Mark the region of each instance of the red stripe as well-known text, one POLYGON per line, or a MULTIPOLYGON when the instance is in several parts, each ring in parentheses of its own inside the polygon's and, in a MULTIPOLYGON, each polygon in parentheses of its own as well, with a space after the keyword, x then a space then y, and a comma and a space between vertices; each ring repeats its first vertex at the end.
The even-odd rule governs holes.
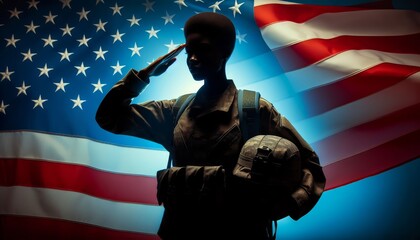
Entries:
POLYGON ((261 28, 276 22, 289 21, 300 23, 306 22, 310 19, 322 14, 328 13, 347 12, 351 11, 362 10, 363 8, 350 7, 346 6, 326 6, 295 4, 288 5, 280 4, 267 4, 254 7, 254 14, 256 22, 259 28, 261 28))
MULTIPOLYGON (((420 67, 409 66, 405 65, 400 65, 389 63, 382 63, 345 79, 333 83, 308 90, 295 95, 295 98, 300 100, 309 106, 300 111, 300 116, 297 117, 301 119, 312 117, 318 115, 349 103, 353 102, 390 87, 402 81, 406 80, 408 76, 420 71, 420 67)), ((420 90, 420 85, 415 83, 411 84, 412 89, 408 89, 409 91, 420 90)))
MULTIPOLYGON (((359 149, 373 148, 388 140, 397 139, 407 134, 420 130, 420 103, 417 104, 372 121, 338 133, 320 141, 311 144, 319 156, 322 163, 322 165, 327 165, 347 158, 358 153, 359 149)), ((420 147, 420 138, 416 142, 420 147)), ((393 156, 396 158, 402 158, 398 156, 393 156)))
POLYGON ((285 72, 287 72, 302 68, 343 52, 350 50, 358 50, 369 49, 387 52, 413 54, 420 54, 420 33, 415 34, 400 36, 341 36, 330 39, 312 39, 305 41, 286 47, 272 50, 274 54, 285 72))
POLYGON ((409 161, 420 157, 420 129, 397 139, 388 142, 377 147, 373 148, 368 151, 355 155, 338 162, 328 165, 323 168, 327 180, 326 187, 328 190, 366 178, 390 169, 409 161))
POLYGON ((34 239, 41 239, 46 240, 50 239, 71 240, 77 239, 82 240, 86 239, 91 240, 95 239, 108 240, 119 239, 134 240, 156 240, 160 239, 157 235, 113 230, 91 225, 56 219, 40 218, 36 217, 22 216, 0 215, 0 239, 11 240, 34 239))
POLYGON ((102 171, 79 165, 61 163, 39 160, 15 159, 0 159, 0 186, 22 186, 48 188, 72 191, 83 193, 97 197, 122 202, 127 202, 157 205, 156 194, 157 185, 156 178, 144 176, 119 174, 102 171))
POLYGON ((371 9, 387 9, 392 8, 392 0, 386 0, 382 1, 375 2, 353 6, 322 6, 318 5, 298 4, 267 4, 254 7, 254 14, 257 26, 261 28, 276 22, 286 21, 290 21, 298 23, 302 23, 307 21, 310 19, 322 14, 329 13, 347 12, 352 11, 371 9))

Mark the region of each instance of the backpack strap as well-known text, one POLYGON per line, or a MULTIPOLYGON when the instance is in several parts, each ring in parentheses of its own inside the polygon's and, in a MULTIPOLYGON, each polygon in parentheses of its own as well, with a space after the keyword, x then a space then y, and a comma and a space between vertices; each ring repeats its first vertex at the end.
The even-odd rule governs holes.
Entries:
MULTIPOLYGON (((179 97, 178 98, 175 103, 173 109, 173 115, 177 117, 174 118, 174 124, 173 126, 175 127, 178 121, 182 114, 193 99, 195 96, 195 94, 186 94, 179 97)), ((172 162, 173 160, 172 155, 170 152, 168 159, 167 168, 173 167, 172 166, 172 162)))
POLYGON ((186 94, 179 97, 178 98, 175 103, 173 109, 173 113, 176 117, 174 120, 174 127, 182 114, 186 108, 195 96, 194 92, 190 94, 186 94))
POLYGON ((250 138, 259 134, 260 128, 259 103, 260 97, 260 93, 255 91, 245 90, 238 90, 238 109, 239 113, 240 127, 244 141, 245 142, 250 138))
MULTIPOLYGON (((240 127, 244 142, 253 137, 259 134, 260 130, 260 117, 259 112, 260 106, 259 101, 260 103, 260 93, 255 91, 245 90, 238 90, 238 107, 240 123, 240 127)), ((268 222, 267 229, 268 235, 270 240, 275 240, 277 232, 277 221, 273 220, 268 222)))

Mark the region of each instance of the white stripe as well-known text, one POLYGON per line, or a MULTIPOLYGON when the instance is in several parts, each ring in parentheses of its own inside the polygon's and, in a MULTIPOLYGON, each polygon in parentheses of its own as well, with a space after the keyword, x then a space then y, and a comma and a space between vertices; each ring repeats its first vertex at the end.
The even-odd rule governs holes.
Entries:
POLYGON ((70 137, 33 132, 21 131, 23 132, 12 131, 14 132, 0 132, 0 158, 21 158, 39 160, 39 159, 62 163, 78 164, 111 172, 119 173, 145 175, 148 176, 155 176, 157 170, 165 168, 168 157, 168 153, 164 151, 124 147, 101 143, 82 138, 70 137))
POLYGON ((398 64, 416 66, 420 67, 420 54, 406 54, 390 53, 372 50, 352 50, 341 53, 316 64, 308 66, 304 68, 285 73, 286 78, 289 79, 291 85, 296 93, 320 86, 332 83, 342 79, 347 78, 360 72, 384 62, 398 64))
POLYGON ((254 7, 261 6, 259 5, 273 4, 277 4, 292 5, 292 4, 295 5, 301 4, 299 3, 289 2, 285 1, 275 0, 255 0, 254 3, 254 7))
MULTIPOLYGON (((314 143, 332 135, 351 128, 374 120, 386 115, 402 109, 420 103, 420 72, 418 72, 392 87, 383 90, 371 95, 370 96, 332 110, 323 114, 294 123, 295 126, 298 130, 309 143, 314 143)), ((279 103, 278 105, 283 105, 283 103, 279 103)))
POLYGON ((79 193, 59 190, 15 186, 13 187, 0 187, 0 214, 18 215, 50 218, 66 220, 95 225, 107 228, 128 231, 156 234, 163 214, 163 207, 157 206, 125 203, 109 201, 93 197, 79 193))
POLYGON ((261 29, 263 38, 271 50, 294 44, 314 38, 327 39, 345 35, 354 36, 395 36, 412 34, 420 32, 420 13, 414 11, 396 10, 362 10, 357 11, 334 13, 325 13, 300 24, 292 22, 276 22, 261 29))

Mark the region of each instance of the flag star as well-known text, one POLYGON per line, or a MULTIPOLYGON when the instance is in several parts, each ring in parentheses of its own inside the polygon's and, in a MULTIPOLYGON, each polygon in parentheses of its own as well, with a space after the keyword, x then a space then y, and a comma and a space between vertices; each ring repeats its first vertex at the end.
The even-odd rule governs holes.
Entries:
POLYGON ((204 1, 202 0, 195 0, 195 2, 199 2, 204 3, 204 1))
POLYGON ((87 15, 87 14, 91 12, 89 11, 85 11, 84 7, 83 7, 81 12, 77 12, 78 15, 80 16, 79 21, 82 21, 80 20, 84 19, 88 20, 87 15))
POLYGON ((72 36, 71 33, 71 32, 74 28, 75 27, 71 27, 71 29, 67 23, 65 28, 59 28, 63 31, 63 35, 61 36, 63 36, 67 34, 70 36, 72 36))
POLYGON ((247 34, 240 34, 239 30, 237 31, 238 33, 236 36, 236 38, 239 42, 240 45, 242 42, 248 43, 247 42, 245 39, 245 38, 247 34))
POLYGON ((100 3, 104 3, 104 0, 96 0, 96 5, 98 5, 100 3))
POLYGON ((14 73, 14 71, 9 71, 8 67, 7 65, 5 72, 0 72, 0 73, 2 76, 1 82, 2 81, 5 79, 9 79, 7 80, 11 81, 10 76, 10 75, 14 73))
POLYGON ((167 11, 166 12, 166 16, 161 17, 165 20, 165 26, 167 23, 171 23, 174 24, 173 19, 173 18, 175 15, 176 14, 172 15, 169 15, 167 11))
POLYGON ((9 18, 17 17, 15 18, 19 19, 19 14, 23 13, 21 12, 23 11, 18 11, 17 8, 14 8, 14 10, 9 10, 10 14, 10 16, 9 18))
POLYGON ((92 38, 86 38, 84 34, 82 39, 78 39, 77 41, 79 42, 79 47, 82 45, 84 45, 88 47, 88 41, 92 38))
POLYGON ((114 7, 109 7, 113 10, 113 14, 114 16, 117 12, 121 17, 121 12, 120 11, 123 7, 122 5, 120 8, 116 2, 114 7))
POLYGON ((120 34, 118 28, 117 31, 115 35, 111 35, 114 39, 113 43, 115 43, 118 39, 118 41, 122 42, 122 41, 121 37, 126 34, 124 33, 120 34))
POLYGON ((39 3, 39 1, 31 0, 30 2, 26 2, 29 4, 28 9, 32 8, 32 7, 36 9, 37 10, 38 10, 37 6, 39 3))
POLYGON ((98 30, 103 30, 105 33, 105 24, 106 26, 107 22, 102 22, 100 18, 99 21, 97 24, 94 24, 97 28, 96 32, 100 31, 98 30))
POLYGON ((101 45, 98 51, 93 51, 96 55, 95 61, 96 60, 99 58, 103 58, 101 59, 105 60, 104 54, 108 52, 109 51, 103 51, 101 47, 101 45))
POLYGON ((141 56, 139 51, 144 47, 138 47, 135 41, 134 46, 133 48, 128 48, 132 51, 132 55, 130 56, 134 56, 134 54, 138 54, 136 55, 141 56))
POLYGON ((177 4, 178 4, 180 10, 182 7, 182 6, 187 7, 188 7, 186 3, 185 4, 185 0, 177 0, 173 2, 177 4))
POLYGON ((139 25, 139 20, 140 22, 141 18, 140 19, 136 19, 134 15, 134 13, 131 19, 128 19, 126 20, 130 22, 130 27, 132 27, 134 25, 139 25))
POLYGON ((91 67, 86 66, 85 68, 83 61, 80 66, 75 66, 75 67, 78 71, 76 75, 76 76, 80 74, 81 73, 85 76, 86 76, 86 72, 85 71, 91 67))
POLYGON ((28 52, 26 53, 23 52, 21 53, 24 57, 22 61, 23 62, 26 60, 30 60, 32 63, 32 57, 38 53, 31 53, 31 49, 28 49, 28 52))
POLYGON ((96 84, 94 83, 91 84, 96 88, 94 88, 93 93, 94 93, 99 90, 102 94, 103 92, 102 87, 108 84, 103 84, 99 81, 101 80, 99 78, 98 81, 96 84))
POLYGON ((5 111, 8 106, 9 108, 9 104, 7 104, 5 105, 3 100, 2 99, 0 106, 0 112, 1 112, 5 115, 6 115, 6 111, 5 111))
POLYGON ((117 73, 117 72, 121 74, 122 75, 121 69, 125 67, 125 65, 120 65, 118 60, 117 63, 115 66, 111 66, 114 70, 113 76, 114 75, 117 73))
POLYGON ((213 9, 213 12, 216 12, 218 9, 220 11, 221 10, 219 6, 224 0, 220 1, 217 1, 212 5, 208 7, 213 9))
POLYGON ((53 43, 57 41, 57 40, 51 38, 51 37, 50 33, 47 39, 43 38, 42 39, 45 43, 44 42, 44 47, 46 47, 47 45, 51 45, 49 46, 54 47, 53 44, 53 43))
POLYGON ((157 33, 161 30, 154 30, 153 25, 150 30, 146 30, 147 33, 149 33, 149 40, 151 37, 155 37, 158 38, 157 33))
POLYGON ((166 47, 168 47, 168 53, 173 50, 177 47, 177 44, 175 44, 174 45, 173 40, 171 40, 170 44, 165 44, 166 47))
POLYGON ((65 59, 69 62, 70 62, 69 56, 73 54, 74 53, 68 52, 67 47, 64 52, 58 52, 61 56, 60 62, 65 59))
POLYGON ((71 100, 74 104, 72 108, 78 107, 83 110, 82 105, 82 103, 86 102, 86 100, 81 100, 80 98, 80 94, 79 96, 78 94, 77 99, 71 99, 71 100))
POLYGON ((233 12, 234 17, 236 17, 236 13, 237 13, 241 14, 240 7, 245 3, 241 3, 239 4, 238 5, 237 0, 235 0, 235 2, 234 6, 229 7, 229 10, 230 8, 233 12))
POLYGON ((149 2, 149 0, 146 0, 146 2, 142 4, 145 6, 145 12, 148 12, 150 10, 154 12, 153 5, 155 4, 154 0, 153 2, 149 2))
POLYGON ((39 77, 43 75, 47 75, 45 76, 49 77, 49 71, 53 70, 53 68, 48 68, 47 64, 46 62, 43 68, 39 68, 37 69, 41 71, 40 72, 39 77))
POLYGON ((71 9, 70 2, 73 0, 60 0, 60 1, 62 4, 62 9, 64 9, 65 7, 69 7, 67 8, 71 9))
POLYGON ((31 87, 30 85, 26 86, 24 80, 21 87, 15 87, 19 90, 17 96, 18 96, 23 93, 25 95, 27 95, 26 90, 31 87))
POLYGON ((14 37, 14 33, 11 38, 7 39, 6 37, 5 39, 7 42, 6 47, 8 47, 9 45, 13 45, 16 49, 16 42, 20 41, 20 39, 15 39, 14 37))
POLYGON ((36 28, 40 27, 38 26, 40 25, 34 25, 33 21, 32 20, 30 25, 25 25, 25 26, 27 29, 26 33, 30 32, 31 31, 36 34, 36 28))
POLYGON ((32 101, 35 103, 33 109, 35 109, 37 107, 42 107, 40 108, 44 109, 43 104, 45 102, 49 100, 47 99, 42 99, 42 97, 43 96, 39 95, 38 99, 33 99, 32 101))
POLYGON ((52 15, 51 11, 49 11, 49 15, 44 15, 44 18, 46 18, 45 24, 49 22, 53 23, 54 24, 55 24, 54 19, 55 17, 56 19, 57 15, 52 15))
POLYGON ((60 90, 63 90, 61 91, 65 92, 65 87, 70 83, 65 83, 63 80, 63 78, 61 78, 60 82, 54 82, 54 83, 57 87, 55 91, 56 92, 60 90))

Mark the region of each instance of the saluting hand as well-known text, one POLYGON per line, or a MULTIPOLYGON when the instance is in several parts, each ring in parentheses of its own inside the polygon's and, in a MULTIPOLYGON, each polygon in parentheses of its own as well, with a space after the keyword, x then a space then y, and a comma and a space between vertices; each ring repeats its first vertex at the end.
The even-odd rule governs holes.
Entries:
POLYGON ((164 55, 160 57, 149 65, 149 66, 143 69, 138 72, 138 76, 142 79, 147 79, 151 76, 158 76, 165 72, 176 60, 176 56, 184 49, 186 45, 185 44, 181 44, 175 49, 164 55))

